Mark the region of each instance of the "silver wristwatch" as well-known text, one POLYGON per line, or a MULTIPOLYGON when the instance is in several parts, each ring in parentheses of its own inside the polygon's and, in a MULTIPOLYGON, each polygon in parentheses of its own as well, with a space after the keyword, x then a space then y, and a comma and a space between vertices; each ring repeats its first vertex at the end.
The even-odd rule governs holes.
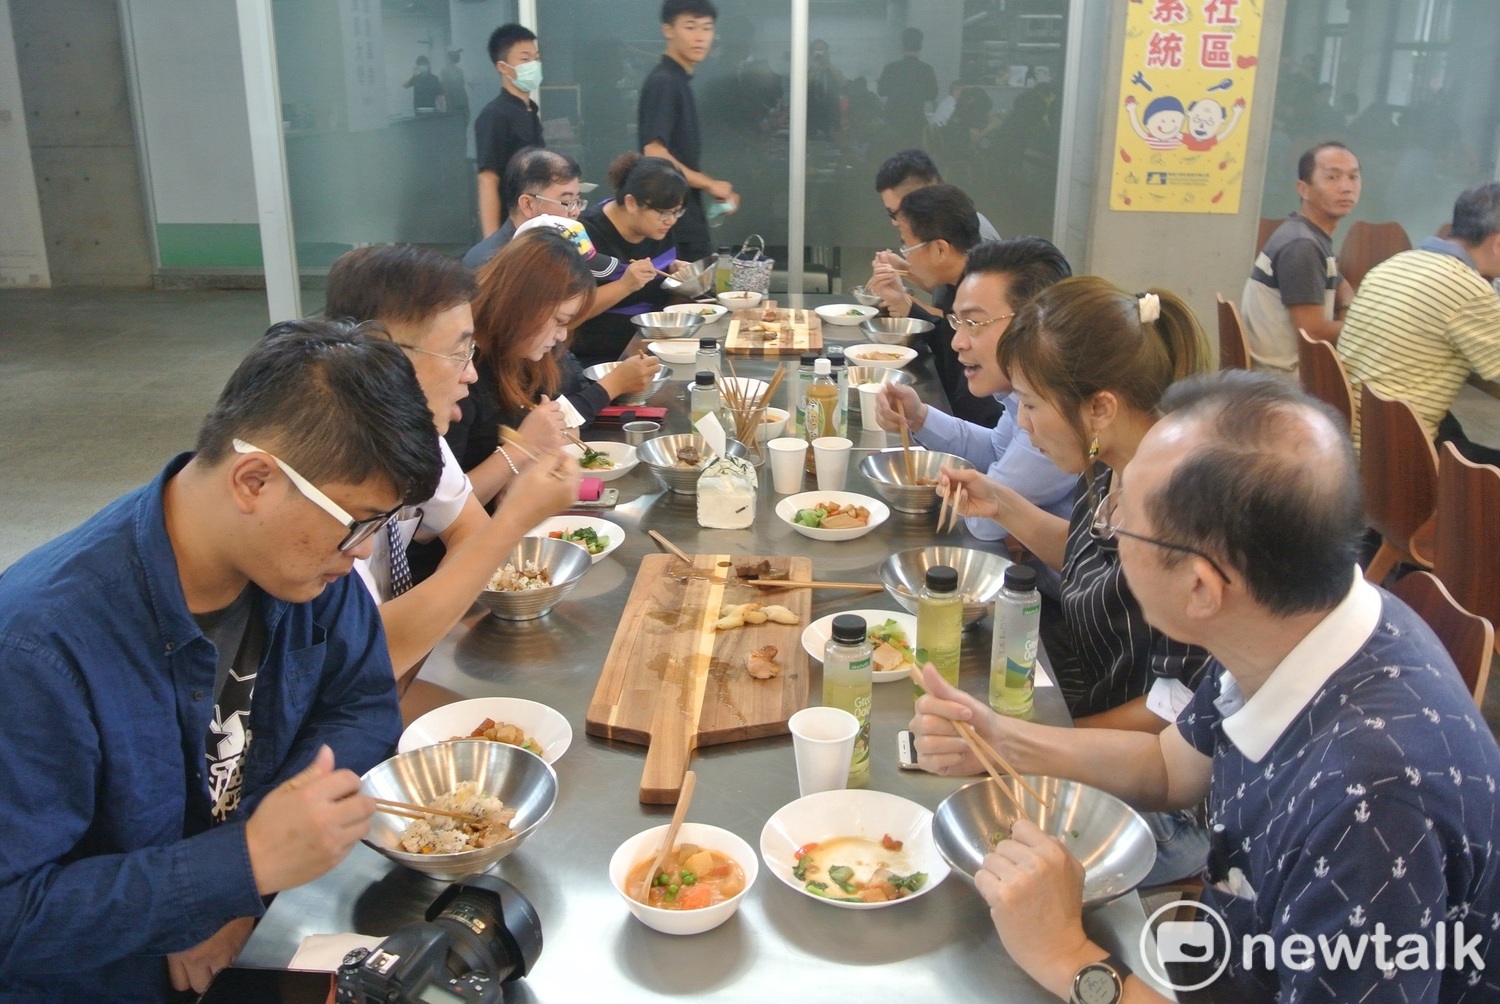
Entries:
POLYGON ((1123 995, 1125 982, 1133 971, 1117 956, 1111 955, 1102 960, 1085 965, 1075 974, 1069 1004, 1118 1004, 1123 995))

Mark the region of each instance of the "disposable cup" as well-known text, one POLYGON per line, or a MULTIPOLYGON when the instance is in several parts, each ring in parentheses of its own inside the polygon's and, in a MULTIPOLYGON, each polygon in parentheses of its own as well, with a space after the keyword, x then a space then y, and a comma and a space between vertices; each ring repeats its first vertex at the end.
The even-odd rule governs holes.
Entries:
POLYGON ((861 414, 862 428, 866 431, 882 431, 877 421, 877 401, 883 385, 875 383, 858 385, 861 414))
POLYGON ((813 446, 817 486, 819 491, 842 491, 845 486, 850 455, 853 444, 851 440, 841 437, 821 437, 813 440, 813 446))
POLYGON ((854 741, 859 729, 858 719, 852 714, 841 709, 829 707, 812 707, 798 711, 790 717, 789 726, 792 735, 800 795, 805 796, 819 792, 846 788, 853 754, 854 741))
POLYGON ((776 492, 780 494, 794 494, 803 491, 803 477, 806 458, 807 442, 801 438, 785 437, 771 440, 766 446, 769 451, 773 485, 776 492))

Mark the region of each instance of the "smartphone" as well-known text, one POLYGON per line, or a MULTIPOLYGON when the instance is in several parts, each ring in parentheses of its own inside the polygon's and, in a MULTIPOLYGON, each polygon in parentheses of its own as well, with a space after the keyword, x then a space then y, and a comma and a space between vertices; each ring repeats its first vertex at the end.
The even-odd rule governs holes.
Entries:
POLYGON ((569 510, 607 510, 615 508, 618 504, 619 498, 619 490, 614 488, 603 488, 598 500, 588 501, 577 501, 569 507, 569 510))
POLYGON ((904 770, 921 770, 914 744, 914 734, 909 730, 902 730, 897 733, 898 751, 898 766, 904 770))

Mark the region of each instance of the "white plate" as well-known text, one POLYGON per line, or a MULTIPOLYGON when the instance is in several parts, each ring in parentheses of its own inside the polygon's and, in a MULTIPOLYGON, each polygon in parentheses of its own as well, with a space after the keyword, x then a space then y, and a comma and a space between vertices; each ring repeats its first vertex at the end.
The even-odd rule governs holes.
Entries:
MULTIPOLYGON (((582 471, 584 477, 595 477, 606 482, 615 480, 628 474, 638 463, 638 458, 634 447, 624 443, 608 441, 585 442, 585 445, 598 452, 606 454, 614 463, 614 467, 601 470, 586 469, 582 471)), ((581 457, 584 451, 570 443, 564 447, 565 451, 576 457, 581 457)))
POLYGON ((930 830, 934 813, 913 802, 885 792, 866 789, 850 789, 815 793, 783 806, 766 822, 760 837, 760 854, 769 871, 789 887, 814 900, 835 907, 858 910, 878 909, 909 902, 928 893, 948 876, 950 868, 938 852, 930 830), (928 879, 921 889, 905 898, 881 903, 846 902, 824 898, 806 890, 805 884, 794 877, 795 851, 810 842, 821 842, 840 837, 856 837, 880 841, 885 834, 904 843, 903 852, 912 870, 927 873, 928 879))
POLYGON ((861 494, 843 491, 809 491, 785 497, 778 502, 775 508, 776 515, 784 522, 803 535, 815 540, 842 541, 857 539, 869 533, 889 518, 891 509, 881 500, 861 494), (866 526, 848 529, 828 529, 804 526, 794 522, 793 518, 799 509, 812 508, 824 501, 867 507, 870 513, 869 520, 866 526))
MULTIPOLYGON (((916 629, 916 619, 914 615, 901 611, 865 609, 842 611, 822 617, 809 624, 802 634, 803 647, 810 657, 821 662, 832 631, 832 623, 836 616, 851 614, 864 618, 868 626, 882 624, 888 619, 896 621, 906 634, 910 644, 915 648, 916 629)), ((873 682, 891 682, 910 678, 906 670, 874 671, 872 675, 873 682)))
POLYGON ((845 357, 858 365, 866 365, 891 369, 903 369, 917 356, 916 350, 908 346, 865 343, 845 347, 845 357), (879 357, 893 355, 900 357, 895 359, 879 357))
POLYGON ((862 320, 878 315, 878 307, 867 306, 856 303, 840 303, 816 307, 815 312, 824 322, 838 326, 857 326, 862 320))
POLYGON ((695 303, 674 304, 663 308, 668 313, 690 313, 703 317, 704 325, 715 323, 728 313, 727 308, 716 304, 709 304, 695 303))
POLYGON ((542 758, 550 765, 563 755, 571 744, 572 729, 565 717, 547 705, 518 698, 489 697, 456 702, 433 710, 414 721, 401 735, 398 745, 398 753, 406 753, 416 749, 447 741, 456 736, 469 736, 486 718, 517 726, 543 749, 542 758))
POLYGON ((549 518, 530 530, 525 536, 538 537, 548 537, 552 532, 574 530, 586 527, 592 528, 597 535, 608 538, 609 542, 605 549, 596 554, 590 554, 592 564, 596 563, 619 547, 623 541, 626 532, 614 523, 593 517, 561 515, 549 518))
POLYGON ((698 344, 697 340, 685 338, 673 341, 652 341, 647 344, 647 349, 654 355, 665 362, 678 365, 685 365, 694 363, 696 359, 698 344))

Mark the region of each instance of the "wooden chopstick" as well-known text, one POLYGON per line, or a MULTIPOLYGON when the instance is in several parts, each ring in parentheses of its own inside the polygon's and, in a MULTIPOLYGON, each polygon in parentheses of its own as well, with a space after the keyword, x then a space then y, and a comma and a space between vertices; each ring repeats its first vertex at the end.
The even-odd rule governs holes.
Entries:
POLYGON ((392 800, 376 798, 375 803, 385 809, 399 809, 405 812, 391 813, 398 815, 413 813, 420 814, 415 818, 420 818, 424 815, 434 815, 458 819, 468 822, 483 822, 483 817, 477 815, 427 807, 416 804, 392 800))
POLYGON ((807 588, 838 589, 875 592, 884 590, 884 586, 880 584, 849 582, 821 581, 808 581, 765 579, 745 579, 746 584, 767 588, 807 588))
POLYGON ((678 802, 673 817, 661 846, 639 889, 638 900, 643 903, 648 902, 650 889, 657 872, 670 854, 692 798, 696 784, 696 773, 688 769, 684 775, 683 782, 679 792, 678 802))
POLYGON ((970 726, 966 722, 954 721, 958 733, 995 784, 1014 804, 1019 816, 1030 819, 1024 806, 1010 784, 1008 778, 1003 778, 982 751, 982 741, 970 726))
POLYGON ((692 565, 693 559, 661 534, 655 530, 649 530, 648 534, 655 542, 687 564, 692 565))
POLYGON ((897 414, 901 422, 901 433, 904 463, 909 484, 915 484, 916 478, 914 459, 912 453, 909 429, 903 406, 898 400, 896 407, 897 414))
POLYGON ((503 425, 498 429, 500 438, 512 445, 528 458, 532 460, 538 460, 537 454, 528 448, 525 439, 518 431, 511 427, 503 425))

